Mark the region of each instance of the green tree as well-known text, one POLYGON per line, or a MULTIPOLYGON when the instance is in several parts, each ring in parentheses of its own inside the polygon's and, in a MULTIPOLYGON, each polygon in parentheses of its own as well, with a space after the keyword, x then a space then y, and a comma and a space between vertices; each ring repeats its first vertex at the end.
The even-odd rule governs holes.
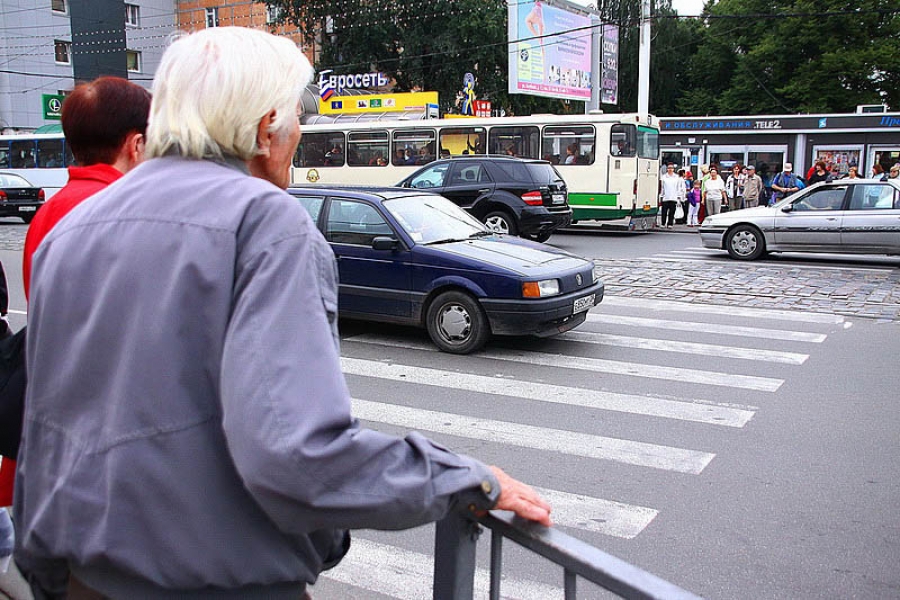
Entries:
POLYGON ((690 63, 691 92, 678 99, 677 107, 680 114, 772 114, 852 112, 858 104, 886 103, 893 106, 900 105, 900 73, 893 68, 900 58, 900 17, 895 0, 861 0, 848 9, 846 3, 838 0, 775 2, 767 0, 720 0, 706 7, 706 23, 698 32, 700 41, 690 63))

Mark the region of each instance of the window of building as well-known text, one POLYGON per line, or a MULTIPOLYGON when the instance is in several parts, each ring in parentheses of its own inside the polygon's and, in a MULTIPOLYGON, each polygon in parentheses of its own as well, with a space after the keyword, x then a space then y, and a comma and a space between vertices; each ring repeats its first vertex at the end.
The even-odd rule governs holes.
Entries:
POLYGON ((51 0, 51 7, 52 11, 65 14, 67 13, 67 0, 51 0))
POLYGON ((54 40, 55 52, 55 62, 61 64, 71 64, 71 58, 72 46, 71 42, 59 40, 54 40))
POLYGON ((136 5, 125 3, 125 11, 126 17, 125 19, 126 25, 136 27, 140 25, 140 7, 136 5))
POLYGON ((266 23, 271 24, 278 23, 281 18, 282 14, 282 7, 278 6, 267 6, 266 11, 266 23))
POLYGON ((130 50, 126 50, 126 65, 127 71, 132 72, 141 72, 141 52, 137 51, 130 50))
POLYGON ((208 28, 219 27, 219 22, 218 7, 212 7, 210 8, 206 8, 205 11, 206 27, 208 28))

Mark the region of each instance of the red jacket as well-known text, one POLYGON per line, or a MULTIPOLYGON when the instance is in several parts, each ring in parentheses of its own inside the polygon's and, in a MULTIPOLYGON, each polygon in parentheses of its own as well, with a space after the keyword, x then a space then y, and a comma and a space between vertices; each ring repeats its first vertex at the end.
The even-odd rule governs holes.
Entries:
MULTIPOLYGON (((25 295, 27 300, 29 292, 32 255, 48 232, 70 211, 87 198, 121 177, 122 173, 108 164, 100 163, 85 167, 69 167, 69 182, 58 192, 38 211, 28 229, 23 252, 23 282, 25 295)), ((0 464, 0 507, 12 505, 15 461, 5 458, 0 464)))

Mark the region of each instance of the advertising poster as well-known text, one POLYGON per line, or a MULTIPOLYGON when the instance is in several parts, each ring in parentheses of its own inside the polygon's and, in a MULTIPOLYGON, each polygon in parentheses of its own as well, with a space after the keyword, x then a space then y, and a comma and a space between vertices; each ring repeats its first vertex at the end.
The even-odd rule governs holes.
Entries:
POLYGON ((564 10, 539 1, 509 0, 509 92, 575 100, 589 101, 591 97, 591 21, 589 17, 564 10))
POLYGON ((619 28, 614 25, 603 25, 602 49, 601 60, 602 60, 601 77, 601 103, 610 104, 617 104, 618 70, 619 28))

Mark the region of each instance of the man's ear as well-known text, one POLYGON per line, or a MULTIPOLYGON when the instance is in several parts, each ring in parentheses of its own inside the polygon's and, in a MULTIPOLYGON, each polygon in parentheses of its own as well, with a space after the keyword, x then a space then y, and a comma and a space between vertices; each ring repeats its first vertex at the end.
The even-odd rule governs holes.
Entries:
POLYGON ((270 132, 271 126, 277 114, 274 109, 262 117, 259 123, 257 133, 257 147, 259 154, 267 156, 269 155, 273 134, 270 132))

